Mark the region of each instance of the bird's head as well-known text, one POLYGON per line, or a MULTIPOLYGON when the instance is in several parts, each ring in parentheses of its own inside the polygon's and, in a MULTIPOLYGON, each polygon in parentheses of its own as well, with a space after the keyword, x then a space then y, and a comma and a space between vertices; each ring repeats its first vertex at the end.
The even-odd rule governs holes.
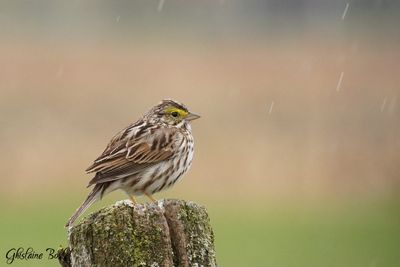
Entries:
POLYGON ((175 126, 183 124, 199 118, 200 116, 189 111, 186 106, 180 103, 173 100, 167 99, 168 100, 163 100, 150 111, 147 115, 151 117, 169 125, 175 126))

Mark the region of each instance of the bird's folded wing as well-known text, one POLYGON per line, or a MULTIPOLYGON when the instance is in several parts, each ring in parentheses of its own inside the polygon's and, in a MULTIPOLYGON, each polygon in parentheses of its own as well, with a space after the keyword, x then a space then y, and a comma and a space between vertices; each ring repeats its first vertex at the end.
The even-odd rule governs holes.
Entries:
POLYGON ((95 177, 90 181, 88 186, 93 184, 102 183, 119 179, 134 175, 153 165, 172 157, 175 152, 175 145, 182 137, 179 131, 172 129, 154 129, 149 128, 144 131, 140 131, 140 136, 133 134, 129 134, 126 132, 132 130, 129 126, 113 138, 101 156, 97 158, 94 162, 86 171, 89 173, 96 172, 95 177))

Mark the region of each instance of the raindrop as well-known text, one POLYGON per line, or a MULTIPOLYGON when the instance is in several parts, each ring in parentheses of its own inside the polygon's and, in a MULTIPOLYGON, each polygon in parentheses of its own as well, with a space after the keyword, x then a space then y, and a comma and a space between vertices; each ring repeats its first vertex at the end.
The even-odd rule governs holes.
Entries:
POLYGON ((163 8, 165 0, 159 0, 159 1, 157 9, 158 12, 161 12, 163 8))
POLYGON ((383 112, 386 106, 387 101, 387 97, 386 96, 383 100, 380 110, 382 112, 383 112))
POLYGON ((272 113, 274 106, 274 101, 272 101, 269 108, 268 114, 270 115, 272 113))
POLYGON ((339 78, 336 88, 336 91, 339 91, 341 87, 342 82, 344 74, 344 72, 342 71, 339 78))
POLYGON ((346 5, 342 15, 341 19, 344 20, 348 11, 349 7, 349 3, 346 3, 346 5))

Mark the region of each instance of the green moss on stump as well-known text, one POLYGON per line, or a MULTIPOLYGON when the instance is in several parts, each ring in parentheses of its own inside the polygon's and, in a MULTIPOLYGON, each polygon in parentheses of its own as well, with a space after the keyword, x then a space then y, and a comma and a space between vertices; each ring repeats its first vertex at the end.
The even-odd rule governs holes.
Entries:
POLYGON ((209 218, 205 207, 197 205, 193 202, 187 202, 180 200, 166 200, 164 203, 165 213, 170 229, 171 238, 173 246, 175 266, 216 266, 216 259, 214 247, 214 235, 211 227, 209 218))
POLYGON ((214 237, 205 208, 194 203, 180 200, 167 200, 154 203, 138 204, 134 206, 129 201, 123 201, 109 207, 104 208, 90 215, 77 225, 69 229, 69 248, 63 250, 60 263, 64 266, 101 266, 216 266, 214 247, 214 237))

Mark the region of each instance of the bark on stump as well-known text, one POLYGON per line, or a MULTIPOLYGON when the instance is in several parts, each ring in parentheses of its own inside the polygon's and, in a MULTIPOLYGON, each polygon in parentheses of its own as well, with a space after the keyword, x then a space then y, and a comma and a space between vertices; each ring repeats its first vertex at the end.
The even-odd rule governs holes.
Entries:
POLYGON ((69 247, 58 251, 59 260, 62 266, 179 266, 216 266, 216 262, 214 246, 214 237, 207 212, 205 208, 192 202, 180 200, 165 200, 154 203, 138 204, 134 205, 129 201, 121 201, 112 206, 104 208, 90 215, 81 222, 68 230, 69 238, 69 247))

